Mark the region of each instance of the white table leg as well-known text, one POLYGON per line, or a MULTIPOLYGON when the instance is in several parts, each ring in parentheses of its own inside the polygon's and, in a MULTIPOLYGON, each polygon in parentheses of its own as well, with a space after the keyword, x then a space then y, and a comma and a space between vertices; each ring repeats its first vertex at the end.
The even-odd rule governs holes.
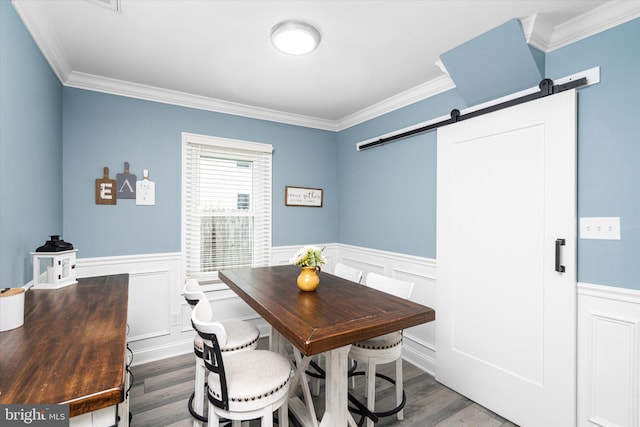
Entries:
POLYGON ((351 345, 347 345, 330 351, 326 353, 326 371, 325 394, 325 412, 320 425, 322 427, 340 427, 347 426, 348 422, 348 356, 351 345))
MULTIPOLYGON (((301 424, 305 427, 318 427, 318 422, 316 418, 314 405, 312 400, 307 377, 305 373, 310 363, 311 357, 302 357, 301 353, 294 347, 292 353, 295 361, 294 374, 290 383, 290 392, 288 407, 301 424), (302 388, 304 401, 296 396, 296 389, 299 384, 302 388)), ((281 354, 288 357, 288 346, 290 345, 280 333, 272 327, 270 337, 270 350, 281 354)))
POLYGON ((290 408, 304 427, 318 427, 314 405, 309 388, 308 379, 305 373, 311 360, 311 356, 302 357, 300 352, 295 347, 293 351, 297 367, 294 377, 291 381, 290 388, 290 400, 289 404, 290 408), (304 402, 295 396, 296 389, 299 384, 302 389, 304 402))

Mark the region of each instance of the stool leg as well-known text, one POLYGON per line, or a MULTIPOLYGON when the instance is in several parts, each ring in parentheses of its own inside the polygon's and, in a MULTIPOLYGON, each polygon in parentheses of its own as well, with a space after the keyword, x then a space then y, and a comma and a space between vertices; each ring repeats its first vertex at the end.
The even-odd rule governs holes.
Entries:
MULTIPOLYGON (((350 381, 349 387, 350 389, 354 389, 355 387, 355 376, 351 376, 350 381)), ((355 362, 353 359, 349 359, 349 365, 351 369, 354 366, 355 362)))
MULTIPOLYGON (((310 378, 311 388, 311 394, 314 396, 319 396, 320 392, 320 379, 318 378, 312 377, 310 378)), ((313 356, 313 360, 320 366, 321 360, 320 360, 322 355, 320 354, 318 355, 313 356)))
MULTIPOLYGON (((402 362, 402 358, 396 359, 396 393, 397 407, 402 403, 403 393, 403 381, 402 362)), ((403 409, 397 413, 397 420, 403 420, 403 415, 404 411, 403 409)))
MULTIPOLYGON (((193 403, 193 408, 196 413, 203 416, 204 402, 204 393, 205 371, 205 367, 202 358, 196 357, 195 382, 194 396, 193 403)), ((193 427, 202 427, 202 422, 194 418, 193 423, 193 427)))
MULTIPOLYGON (((367 363, 366 373, 367 372, 366 376, 367 408, 372 412, 376 411, 375 410, 376 372, 376 365, 374 361, 370 360, 367 363)), ((374 427, 373 421, 369 418, 367 418, 367 427, 374 427)))
POLYGON ((288 413, 288 400, 285 400, 281 407, 279 409, 279 423, 278 425, 282 427, 287 427, 289 426, 288 413))
POLYGON ((215 411, 215 406, 210 402, 209 401, 208 408, 208 427, 219 427, 219 418, 216 412, 215 411))
POLYGON ((262 426, 260 427, 273 427, 273 406, 271 405, 263 409, 263 414, 260 420, 261 421, 260 425, 262 426))

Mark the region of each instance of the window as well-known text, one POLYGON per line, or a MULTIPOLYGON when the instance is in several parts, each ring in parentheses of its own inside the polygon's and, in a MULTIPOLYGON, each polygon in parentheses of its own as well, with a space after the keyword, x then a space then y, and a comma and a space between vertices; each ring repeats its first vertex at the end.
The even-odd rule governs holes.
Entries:
POLYGON ((216 279, 218 270, 232 268, 265 266, 270 265, 271 243, 271 189, 272 149, 270 145, 183 133, 183 157, 182 242, 186 278, 195 278, 204 282, 216 279))

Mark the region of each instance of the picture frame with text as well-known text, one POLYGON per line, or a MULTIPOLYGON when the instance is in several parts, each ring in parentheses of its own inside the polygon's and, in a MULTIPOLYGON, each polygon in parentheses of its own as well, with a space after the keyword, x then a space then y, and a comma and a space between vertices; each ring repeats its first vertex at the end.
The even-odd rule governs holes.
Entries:
POLYGON ((323 190, 318 188, 297 187, 293 186, 286 186, 285 191, 285 206, 323 207, 323 190))

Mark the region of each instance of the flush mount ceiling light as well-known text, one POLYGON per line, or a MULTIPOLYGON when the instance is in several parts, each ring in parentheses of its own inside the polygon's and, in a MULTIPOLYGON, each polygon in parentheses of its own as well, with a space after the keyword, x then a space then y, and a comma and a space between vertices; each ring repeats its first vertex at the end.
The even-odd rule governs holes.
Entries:
POLYGON ((321 39, 320 34, 317 29, 310 25, 299 21, 285 21, 274 26, 271 31, 271 36, 272 44, 279 50, 285 53, 293 55, 303 55, 311 52, 317 47, 321 39))

